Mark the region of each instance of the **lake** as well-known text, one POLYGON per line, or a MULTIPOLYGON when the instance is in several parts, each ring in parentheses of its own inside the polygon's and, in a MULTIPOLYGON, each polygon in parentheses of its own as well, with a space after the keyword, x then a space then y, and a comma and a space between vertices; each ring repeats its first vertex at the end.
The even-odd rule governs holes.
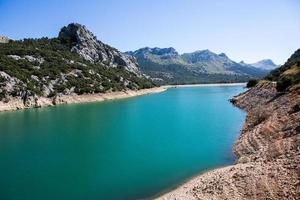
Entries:
POLYGON ((231 164, 236 160, 231 150, 245 119, 245 113, 231 104, 227 99, 245 90, 241 86, 217 86, 213 87, 200 87, 172 88, 162 93, 154 94, 119 100, 84 104, 64 105, 46 108, 25 110, 13 112, 0 113, 0 200, 64 200, 68 199, 83 200, 112 200, 147 199, 177 186, 192 177, 207 170, 231 164))

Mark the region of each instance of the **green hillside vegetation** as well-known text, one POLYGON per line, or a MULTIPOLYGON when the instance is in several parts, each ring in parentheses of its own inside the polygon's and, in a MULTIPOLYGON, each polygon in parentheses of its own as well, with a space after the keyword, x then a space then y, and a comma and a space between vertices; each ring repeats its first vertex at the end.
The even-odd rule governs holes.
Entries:
POLYGON ((47 96, 50 97, 60 93, 64 93, 68 89, 74 88, 76 94, 97 93, 109 91, 118 91, 128 89, 136 89, 149 88, 155 86, 152 82, 145 78, 141 78, 123 69, 115 68, 109 68, 101 64, 93 64, 83 59, 77 54, 70 51, 69 46, 63 45, 60 40, 56 38, 52 39, 44 38, 39 39, 25 39, 21 41, 11 41, 7 43, 0 44, 0 71, 7 73, 9 76, 17 78, 21 82, 14 86, 14 90, 9 93, 2 87, 7 80, 6 78, 0 75, 0 85, 1 93, 0 98, 3 98, 7 95, 17 96, 22 91, 27 90, 36 95, 42 96, 43 87, 53 83, 53 91, 47 96), (42 59, 42 61, 23 59, 27 55, 37 58, 42 59), (8 55, 18 56, 22 59, 15 59, 8 55))
POLYGON ((250 76, 244 76, 233 74, 206 73, 196 73, 180 64, 175 63, 171 64, 162 64, 151 62, 144 60, 137 60, 140 66, 142 71, 148 75, 156 78, 156 82, 160 84, 185 84, 208 83, 225 83, 240 82, 244 82, 245 80, 249 80, 250 76), (168 76, 171 75, 171 77, 168 76))
POLYGON ((277 90, 280 91, 284 91, 290 89, 296 89, 300 88, 300 49, 298 49, 287 61, 283 66, 272 71, 266 78, 268 80, 277 82, 277 90))
POLYGON ((288 90, 292 90, 299 89, 300 87, 300 49, 298 49, 287 61, 285 64, 278 68, 270 72, 270 74, 265 77, 264 80, 250 80, 247 85, 247 87, 253 87, 258 84, 264 82, 269 81, 273 81, 277 83, 276 87, 278 91, 283 92, 288 90))

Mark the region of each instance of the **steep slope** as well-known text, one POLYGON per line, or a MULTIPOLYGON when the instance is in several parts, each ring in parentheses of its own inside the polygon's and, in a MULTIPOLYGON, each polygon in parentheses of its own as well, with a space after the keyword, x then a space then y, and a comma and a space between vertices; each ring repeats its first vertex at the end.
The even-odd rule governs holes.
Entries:
POLYGON ((300 49, 298 49, 288 60, 283 66, 272 71, 271 72, 266 78, 268 80, 277 82, 277 90, 282 91, 284 91, 290 88, 295 89, 300 88, 300 49))
POLYGON ((86 27, 79 24, 71 24, 61 29, 58 38, 25 39, 20 41, 12 41, 0 44, 0 101, 8 102, 14 98, 23 98, 24 102, 37 100, 41 97, 53 98, 64 95, 75 95, 101 93, 131 89, 139 89, 153 87, 153 83, 142 75, 134 59, 99 41, 96 38, 86 27))
POLYGON ((270 59, 266 59, 259 61, 255 63, 249 64, 257 68, 268 70, 272 70, 278 67, 278 65, 274 64, 274 62, 270 59))
MULTIPOLYGON (((233 98, 232 101, 235 105, 247 111, 248 115, 244 126, 240 136, 234 146, 234 151, 238 158, 237 163, 234 165, 214 170, 199 176, 174 191, 163 196, 159 199, 207 199, 211 200, 228 199, 250 200, 255 199, 259 200, 270 199, 289 199, 293 200, 299 199, 300 193, 300 150, 299 146, 300 142, 300 87, 295 87, 300 83, 295 81, 283 90, 278 91, 276 83, 265 80, 262 80, 255 86, 247 91, 233 98)), ((300 50, 297 50, 283 66, 271 74, 274 81, 278 81, 284 76, 289 75, 292 80, 299 80, 300 76, 299 71, 295 72, 295 68, 300 69, 300 50)))
POLYGON ((268 71, 256 68, 250 65, 243 65, 230 60, 224 53, 216 54, 208 50, 197 51, 192 53, 187 53, 179 55, 174 48, 150 48, 146 47, 133 52, 127 52, 127 54, 135 57, 141 68, 142 72, 153 78, 156 82, 164 84, 185 83, 200 83, 223 82, 239 82, 248 80, 252 78, 260 78, 266 75, 268 71))
POLYGON ((70 47, 72 52, 79 54, 83 58, 88 61, 92 63, 100 63, 106 66, 114 68, 123 68, 139 76, 141 76, 139 69, 134 57, 124 54, 119 51, 118 50, 107 45, 98 40, 85 26, 76 23, 72 23, 67 26, 62 28, 59 34, 58 39, 64 44, 70 47))

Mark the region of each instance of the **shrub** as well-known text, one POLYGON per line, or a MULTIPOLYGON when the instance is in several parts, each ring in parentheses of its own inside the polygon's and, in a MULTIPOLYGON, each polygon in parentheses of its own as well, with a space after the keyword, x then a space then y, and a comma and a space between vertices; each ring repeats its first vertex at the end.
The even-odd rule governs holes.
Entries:
POLYGON ((4 91, 0 91, 0 101, 2 101, 6 96, 6 92, 4 91))
POLYGON ((277 82, 277 83, 276 87, 277 91, 284 91, 289 87, 291 86, 293 82, 292 80, 293 79, 288 76, 284 76, 280 78, 277 82))
POLYGON ((254 127, 259 124, 263 122, 268 119, 271 115, 270 111, 267 110, 260 106, 259 106, 257 107, 256 107, 254 111, 252 113, 253 119, 252 117, 252 122, 250 126, 253 127, 254 127))
POLYGON ((252 79, 250 80, 249 80, 246 86, 248 88, 250 88, 256 86, 258 82, 258 80, 252 79))
POLYGON ((300 111, 300 100, 297 104, 292 107, 292 112, 295 112, 293 113, 298 112, 300 111))
POLYGON ((0 83, 2 83, 6 81, 6 78, 1 76, 0 77, 0 83))

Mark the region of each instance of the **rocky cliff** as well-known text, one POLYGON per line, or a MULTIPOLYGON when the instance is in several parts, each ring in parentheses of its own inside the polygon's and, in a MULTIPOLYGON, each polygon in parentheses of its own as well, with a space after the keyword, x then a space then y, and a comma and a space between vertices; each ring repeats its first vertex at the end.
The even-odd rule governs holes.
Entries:
POLYGON ((137 75, 141 76, 141 73, 136 62, 134 57, 127 55, 122 53, 116 49, 109 46, 109 45, 105 44, 98 40, 97 40, 96 36, 83 25, 76 23, 72 23, 67 26, 63 27, 60 32, 58 38, 65 44, 69 45, 71 51, 76 53, 83 57, 84 59, 93 63, 99 62, 109 67, 118 68, 123 68, 137 75))
POLYGON ((235 105, 247 111, 248 115, 240 136, 234 146, 234 151, 238 158, 236 164, 231 166, 210 171, 193 179, 176 190, 159 198, 162 199, 205 199, 209 200, 230 199, 246 200, 259 199, 259 200, 272 199, 276 200, 287 199, 295 200, 300 198, 300 89, 299 85, 300 71, 300 50, 298 50, 287 62, 284 66, 272 73, 271 76, 278 83, 265 80, 261 81, 255 86, 247 91, 235 97, 231 100, 235 105), (289 80, 284 90, 278 86, 282 79, 289 80))

